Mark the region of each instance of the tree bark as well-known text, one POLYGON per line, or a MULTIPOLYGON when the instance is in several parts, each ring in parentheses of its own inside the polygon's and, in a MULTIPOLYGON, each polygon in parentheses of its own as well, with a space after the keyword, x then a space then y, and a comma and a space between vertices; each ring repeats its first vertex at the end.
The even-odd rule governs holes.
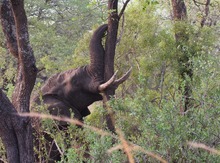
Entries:
POLYGON ((0 107, 0 136, 4 145, 6 149, 8 162, 11 163, 33 163, 34 161, 33 152, 32 141, 26 139, 29 132, 28 133, 30 122, 25 118, 21 117, 18 115, 16 110, 12 104, 6 96, 2 91, 0 88, 0 100, 1 98, 0 107))
MULTIPOLYGON (((117 36, 119 23, 118 8, 118 0, 109 0, 108 3, 108 10, 111 11, 108 18, 108 32, 106 40, 105 53, 105 81, 107 81, 111 78, 114 73, 114 62, 116 46, 117 36)), ((115 93, 115 89, 113 88, 107 89, 105 93, 108 100, 109 100, 111 96, 113 96, 115 93)))
POLYGON ((11 0, 11 4, 16 24, 15 23, 16 31, 16 38, 17 40, 19 57, 18 58, 18 70, 16 84, 15 89, 13 93, 12 100, 12 102, 16 109, 21 112, 29 112, 29 110, 30 96, 35 83, 37 71, 37 69, 35 65, 35 60, 31 46, 30 46, 28 29, 27 24, 27 19, 26 14, 24 8, 24 4, 23 0, 11 0))
MULTIPOLYGON (((108 23, 108 28, 106 41, 105 48, 105 73, 104 71, 105 77, 105 81, 107 81, 113 76, 114 72, 114 64, 115 54, 117 39, 119 23, 120 17, 122 16, 127 5, 130 0, 127 0, 124 4, 123 8, 122 8, 120 13, 118 15, 118 0, 108 0, 108 8, 109 12, 108 23)), ((109 99, 115 95, 115 93, 116 87, 112 86, 113 87, 109 87, 104 93, 104 106, 108 111, 108 113, 105 118, 106 118, 107 125, 108 129, 114 133, 115 133, 114 115, 113 114, 112 110, 107 107, 106 103, 109 99)))
POLYGON ((10 1, 8 0, 3 0, 0 11, 2 13, 0 13, 2 28, 5 35, 6 39, 7 48, 9 49, 10 53, 14 55, 14 57, 18 58, 18 48, 16 36, 15 20, 14 19, 13 12, 10 5, 10 1))
POLYGON ((34 86, 37 72, 37 69, 35 65, 35 60, 32 49, 29 42, 29 37, 27 25, 27 20, 24 8, 24 4, 23 0, 3 0, 1 7, 1 19, 3 31, 6 37, 8 47, 11 53, 17 58, 18 62, 17 78, 12 100, 13 102, 11 103, 4 93, 0 90, 0 131, 0 135, 7 152, 7 156, 8 162, 13 163, 30 163, 34 162, 33 141, 32 134, 32 130, 31 123, 29 118, 20 117, 16 112, 29 112, 30 95, 34 86))
MULTIPOLYGON (((117 36, 119 23, 118 8, 118 0, 109 0, 108 3, 108 10, 110 11, 108 19, 108 27, 105 50, 105 73, 104 71, 105 77, 105 81, 107 81, 111 78, 114 73, 114 62, 116 46, 117 36)), ((104 92, 104 106, 108 112, 105 116, 106 121, 108 129, 114 133, 115 133, 114 115, 113 114, 112 110, 106 105, 106 103, 109 99, 115 95, 115 88, 111 87, 104 92)))

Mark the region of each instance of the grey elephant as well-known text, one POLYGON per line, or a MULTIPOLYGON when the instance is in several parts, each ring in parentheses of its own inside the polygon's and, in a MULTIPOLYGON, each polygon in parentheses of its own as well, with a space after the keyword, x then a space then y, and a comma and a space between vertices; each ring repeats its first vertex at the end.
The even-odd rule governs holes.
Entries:
POLYGON ((90 64, 76 69, 73 69, 58 73, 50 77, 42 87, 39 94, 33 98, 32 103, 34 102, 38 104, 42 102, 47 105, 49 112, 53 115, 58 115, 70 117, 70 109, 74 113, 74 117, 80 120, 91 113, 87 107, 96 101, 102 100, 102 96, 103 95, 99 94, 109 87, 112 86, 116 87, 127 79, 130 73, 130 71, 125 74, 124 76, 117 80, 115 79, 116 75, 115 73, 110 80, 104 83, 104 63, 105 51, 102 44, 102 40, 109 25, 105 24, 99 27, 94 33, 91 39, 90 44, 90 64))
MULTIPOLYGON (((90 64, 76 69, 73 69, 58 73, 50 77, 42 87, 38 94, 33 97, 31 102, 32 108, 35 106, 34 103, 38 105, 45 104, 51 115, 55 115, 64 116, 70 117, 72 111, 74 114, 74 118, 82 121, 84 116, 85 117, 90 114, 88 106, 95 102, 103 99, 101 93, 110 87, 115 87, 115 88, 129 77, 130 71, 129 71, 123 76, 120 79, 116 80, 116 73, 106 82, 104 82, 104 63, 105 51, 102 44, 102 40, 108 27, 107 24, 103 24, 94 33, 91 39, 90 44, 90 64)), ((54 147, 54 152, 51 152, 49 155, 51 161, 48 162, 54 162, 53 160, 59 160, 59 153, 57 149, 56 145, 49 145, 52 150, 54 147)), ((59 128, 65 128, 69 125, 64 122, 59 122, 59 128)), ((43 132, 45 138, 50 142, 53 142, 53 140, 50 136, 43 132)))

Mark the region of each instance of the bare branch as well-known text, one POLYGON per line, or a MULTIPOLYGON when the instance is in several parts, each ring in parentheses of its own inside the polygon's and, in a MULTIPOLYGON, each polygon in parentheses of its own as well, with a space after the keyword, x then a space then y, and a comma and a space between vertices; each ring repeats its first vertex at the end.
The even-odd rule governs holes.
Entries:
POLYGON ((4 34, 6 38, 6 41, 7 47, 11 53, 12 53, 14 57, 18 58, 18 48, 16 36, 15 21, 13 16, 13 12, 10 6, 10 4, 9 0, 4 0, 4 2, 2 2, 2 4, 0 8, 0 13, 1 23, 4 34))
POLYGON ((214 154, 220 155, 220 151, 205 145, 205 144, 193 142, 188 142, 187 144, 192 147, 195 148, 200 148, 210 152, 214 154))
POLYGON ((126 1, 123 6, 120 13, 119 14, 119 21, 121 17, 124 13, 126 7, 130 0, 126 0, 126 1))
POLYGON ((122 25, 119 38, 118 38, 116 43, 117 45, 120 41, 123 35, 124 31, 124 18, 125 20, 124 16, 125 17, 123 13, 122 18, 122 25))
POLYGON ((195 0, 193 0, 194 4, 198 7, 200 6, 198 5, 207 5, 204 3, 202 3, 195 0))
POLYGON ((205 6, 205 15, 203 17, 201 21, 201 27, 203 27, 204 26, 206 21, 209 14, 209 12, 210 0, 207 0, 205 6))

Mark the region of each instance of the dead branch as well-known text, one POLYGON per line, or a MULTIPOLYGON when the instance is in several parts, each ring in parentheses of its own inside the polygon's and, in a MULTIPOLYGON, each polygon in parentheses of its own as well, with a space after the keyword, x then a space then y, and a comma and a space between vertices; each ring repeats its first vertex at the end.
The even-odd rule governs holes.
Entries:
POLYGON ((119 14, 119 21, 121 17, 124 13, 126 7, 130 0, 126 0, 126 1, 123 6, 120 13, 119 14))
POLYGON ((124 23, 125 17, 123 13, 122 18, 122 25, 119 38, 117 39, 116 43, 117 45, 120 41, 123 35, 124 31, 124 23))

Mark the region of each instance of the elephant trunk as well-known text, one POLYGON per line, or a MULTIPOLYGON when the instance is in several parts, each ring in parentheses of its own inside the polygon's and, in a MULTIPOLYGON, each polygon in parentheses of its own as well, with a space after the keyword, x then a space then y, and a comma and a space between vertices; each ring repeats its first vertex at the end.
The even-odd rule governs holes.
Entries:
POLYGON ((94 33, 91 39, 90 44, 90 61, 89 70, 92 75, 98 80, 102 81, 104 78, 104 63, 105 51, 102 44, 102 38, 103 38, 108 26, 109 25, 105 24, 101 26, 94 32, 94 33))

